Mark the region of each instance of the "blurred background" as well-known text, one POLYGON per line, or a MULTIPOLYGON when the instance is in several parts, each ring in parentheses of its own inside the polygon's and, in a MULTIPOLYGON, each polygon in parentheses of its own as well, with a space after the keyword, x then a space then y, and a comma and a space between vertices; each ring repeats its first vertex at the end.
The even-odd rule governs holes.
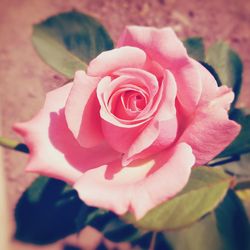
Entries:
MULTIPOLYGON (((130 24, 161 27, 170 26, 176 31, 179 37, 184 38, 191 36, 198 36, 203 37, 206 47, 217 40, 225 40, 240 56, 244 62, 243 85, 237 107, 250 108, 250 1, 246 0, 188 0, 125 0, 121 1, 115 0, 66 0, 0 0, 0 63, 0 132, 7 137, 18 139, 11 129, 13 123, 30 119, 40 108, 44 100, 45 93, 50 90, 62 85, 65 81, 64 77, 53 70, 42 61, 34 50, 31 40, 32 25, 42 21, 50 16, 74 9, 91 15, 98 19, 107 29, 115 42, 125 26, 130 24)), ((80 235, 70 237, 53 245, 42 247, 28 245, 15 241, 12 236, 15 228, 13 216, 13 211, 16 203, 21 194, 36 176, 32 174, 25 174, 24 169, 27 159, 27 155, 0 148, 0 198, 0 249, 7 250, 68 250, 79 249, 75 246, 85 249, 95 249, 102 237, 98 232, 90 228, 85 229, 80 235)), ((128 244, 120 244, 118 249, 128 249, 128 244)), ((113 243, 105 241, 110 248, 114 247, 113 243)))

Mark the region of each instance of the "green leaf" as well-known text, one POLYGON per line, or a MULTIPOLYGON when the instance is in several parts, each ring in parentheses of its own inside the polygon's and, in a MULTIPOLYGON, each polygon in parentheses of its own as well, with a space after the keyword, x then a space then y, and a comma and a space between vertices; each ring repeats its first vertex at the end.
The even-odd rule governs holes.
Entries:
MULTIPOLYGON (((15 238, 21 241, 36 244, 47 244, 52 243, 80 230, 75 220, 81 209, 86 206, 84 204, 78 197, 77 192, 69 188, 64 182, 46 177, 38 177, 33 183, 22 195, 18 202, 15 211, 16 229, 15 238)), ((88 212, 86 209, 85 212, 81 219, 86 219, 88 212)))
POLYGON ((250 235, 248 219, 246 213, 242 204, 240 200, 237 196, 233 191, 229 191, 222 204, 217 208, 215 212, 216 216, 216 222, 223 244, 225 250, 233 250, 244 249, 246 250, 250 248, 249 241, 249 233, 250 235))
POLYGON ((124 218, 127 222, 132 223, 136 226, 142 229, 155 231, 172 230, 184 227, 196 221, 206 214, 214 209, 223 198, 229 187, 232 179, 220 169, 215 169, 204 167, 200 167, 193 170, 189 181, 185 188, 177 196, 148 212, 142 219, 138 221, 130 214, 125 215, 124 218))
POLYGON ((78 232, 88 225, 93 227, 99 231, 108 239, 115 242, 122 242, 135 240, 141 237, 142 232, 130 224, 127 224, 114 213, 85 205, 78 197, 77 192, 65 183, 61 181, 46 177, 38 177, 32 184, 23 194, 18 202, 15 210, 16 228, 15 236, 18 240, 29 243, 41 245, 52 243, 74 233, 78 232))
POLYGON ((102 232, 104 236, 105 237, 110 240, 114 242, 130 242, 133 240, 137 239, 141 236, 141 232, 131 224, 127 224, 123 221, 117 218, 117 219, 110 221, 108 224, 102 232))
POLYGON ((233 155, 237 155, 250 152, 250 115, 245 115, 244 112, 238 109, 235 109, 232 114, 230 118, 234 120, 242 126, 240 133, 236 138, 224 151, 220 153, 217 157, 225 157, 233 155))
POLYGON ((237 195, 241 201, 247 213, 248 219, 250 222, 250 185, 250 181, 247 186, 244 187, 244 189, 240 188, 242 189, 237 189, 236 192, 237 195))
MULTIPOLYGON (((100 209, 95 209, 91 214, 90 212, 86 221, 86 225, 88 225, 96 229, 103 234, 103 236, 111 241, 118 243, 121 242, 130 242, 134 246, 139 246, 143 249, 149 249, 150 242, 152 237, 152 232, 150 232, 136 228, 133 224, 128 224, 122 220, 118 216, 111 212, 100 209)), ((162 234, 158 234, 156 240, 156 249, 170 249, 169 245, 167 241, 162 234)))
POLYGON ((204 62, 199 62, 212 74, 216 81, 218 86, 221 86, 222 85, 218 75, 214 68, 210 65, 204 62))
POLYGON ((216 226, 216 219, 214 213, 213 213, 204 217, 202 220, 198 221, 190 226, 177 231, 169 232, 166 233, 166 237, 175 250, 212 250, 222 250, 222 244, 218 230, 216 226))
POLYGON ((243 67, 242 62, 240 58, 236 52, 231 49, 227 43, 223 42, 216 42, 218 43, 214 43, 211 47, 209 47, 206 54, 206 58, 205 62, 212 66, 214 68, 218 75, 221 83, 226 85, 232 88, 235 94, 235 98, 234 103, 236 102, 239 95, 240 90, 242 81, 242 75, 243 67))
POLYGON ((169 242, 175 250, 212 250, 237 250, 241 249, 247 250, 249 246, 248 238, 249 236, 249 231, 247 219, 246 214, 239 200, 233 191, 229 191, 222 203, 218 207, 217 209, 189 227, 176 231, 166 233, 166 237, 169 242))
POLYGON ((43 194, 43 190, 45 189, 48 184, 50 180, 50 177, 40 176, 32 183, 31 187, 26 190, 27 197, 30 202, 34 203, 39 202, 43 194))
MULTIPOLYGON (((148 232, 138 239, 132 242, 131 241, 132 246, 136 246, 141 248, 139 249, 143 249, 147 250, 150 249, 150 244, 152 239, 153 233, 154 232, 148 232)), ((173 249, 170 245, 163 233, 159 232, 158 232, 156 236, 155 245, 154 249, 156 249, 173 250, 173 249)))
POLYGON ((70 78, 73 77, 76 70, 86 69, 88 63, 99 54, 103 51, 109 50, 113 48, 113 42, 102 25, 92 17, 72 10, 71 12, 63 13, 56 16, 53 16, 38 24, 34 25, 32 40, 35 48, 44 61, 59 72, 70 78))
POLYGON ((125 241, 129 242, 139 238, 139 236, 140 238, 142 233, 136 228, 132 225, 131 224, 127 224, 116 215, 114 213, 100 209, 96 209, 91 214, 90 212, 86 221, 86 225, 92 226, 93 227, 99 231, 104 235, 104 237, 114 242, 125 242, 125 241))
POLYGON ((202 38, 198 37, 190 37, 184 41, 184 45, 186 48, 189 55, 190 56, 196 60, 199 61, 204 61, 205 55, 205 51, 203 42, 202 38))

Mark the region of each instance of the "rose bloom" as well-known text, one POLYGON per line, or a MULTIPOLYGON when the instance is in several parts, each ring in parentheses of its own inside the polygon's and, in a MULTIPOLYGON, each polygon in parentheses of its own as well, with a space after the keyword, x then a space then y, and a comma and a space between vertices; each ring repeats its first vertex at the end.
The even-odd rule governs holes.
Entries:
POLYGON ((118 214, 123 214, 130 210, 139 220, 152 208, 176 195, 187 183, 192 167, 204 164, 213 158, 229 144, 239 134, 240 126, 228 118, 227 111, 234 97, 233 91, 225 86, 218 87, 214 78, 201 64, 189 57, 185 48, 171 28, 160 29, 149 27, 128 26, 122 34, 115 49, 103 52, 90 62, 87 71, 76 71, 74 81, 48 93, 43 108, 31 121, 14 125, 14 129, 23 137, 30 150, 30 159, 26 170, 63 180, 73 185, 82 200, 89 205, 111 210, 118 214))

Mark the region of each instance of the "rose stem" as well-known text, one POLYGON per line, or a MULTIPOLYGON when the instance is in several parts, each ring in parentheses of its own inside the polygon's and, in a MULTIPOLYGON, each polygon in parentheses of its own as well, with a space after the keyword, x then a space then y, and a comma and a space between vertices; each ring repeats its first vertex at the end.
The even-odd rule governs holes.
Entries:
POLYGON ((7 138, 0 136, 0 145, 6 148, 12 149, 17 151, 25 153, 29 153, 29 149, 28 148, 25 144, 17 142, 17 141, 7 138))
POLYGON ((150 250, 154 250, 155 248, 157 233, 158 232, 153 232, 150 244, 149 249, 150 250))

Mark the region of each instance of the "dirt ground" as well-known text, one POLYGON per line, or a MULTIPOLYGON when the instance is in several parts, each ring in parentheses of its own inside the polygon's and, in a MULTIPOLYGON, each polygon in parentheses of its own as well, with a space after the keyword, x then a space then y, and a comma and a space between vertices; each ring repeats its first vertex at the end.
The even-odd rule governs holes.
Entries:
MULTIPOLYGON (((125 26, 131 24, 161 27, 166 26, 172 26, 181 38, 192 36, 200 36, 204 38, 206 46, 217 40, 226 40, 240 55, 244 63, 243 87, 238 106, 243 107, 250 107, 250 14, 250 0, 212 0, 208 1, 202 0, 120 0, 66 0, 0 0, 0 60, 1 64, 0 71, 0 98, 3 136, 18 139, 11 129, 12 124, 18 121, 25 121, 31 118, 39 109, 43 102, 45 93, 50 90, 62 85, 66 79, 54 71, 41 60, 33 49, 31 41, 32 25, 52 15, 74 9, 87 13, 94 16, 103 23, 115 42, 125 26)), ((11 232, 15 229, 12 216, 14 207, 19 196, 29 183, 34 179, 35 175, 23 173, 27 157, 23 154, 4 150, 4 163, 7 187, 7 193, 10 217, 11 232)), ((82 232, 81 243, 78 239, 79 244, 87 249, 94 249, 101 236, 91 229, 82 232)), ((11 240, 9 250, 57 250, 62 249, 63 241, 47 247, 39 248, 22 244, 11 240)), ((67 242, 76 242, 76 237, 68 237, 67 242)), ((127 245, 122 245, 121 248, 127 249, 127 245)), ((1 226, 1 231, 6 229, 1 226)))

